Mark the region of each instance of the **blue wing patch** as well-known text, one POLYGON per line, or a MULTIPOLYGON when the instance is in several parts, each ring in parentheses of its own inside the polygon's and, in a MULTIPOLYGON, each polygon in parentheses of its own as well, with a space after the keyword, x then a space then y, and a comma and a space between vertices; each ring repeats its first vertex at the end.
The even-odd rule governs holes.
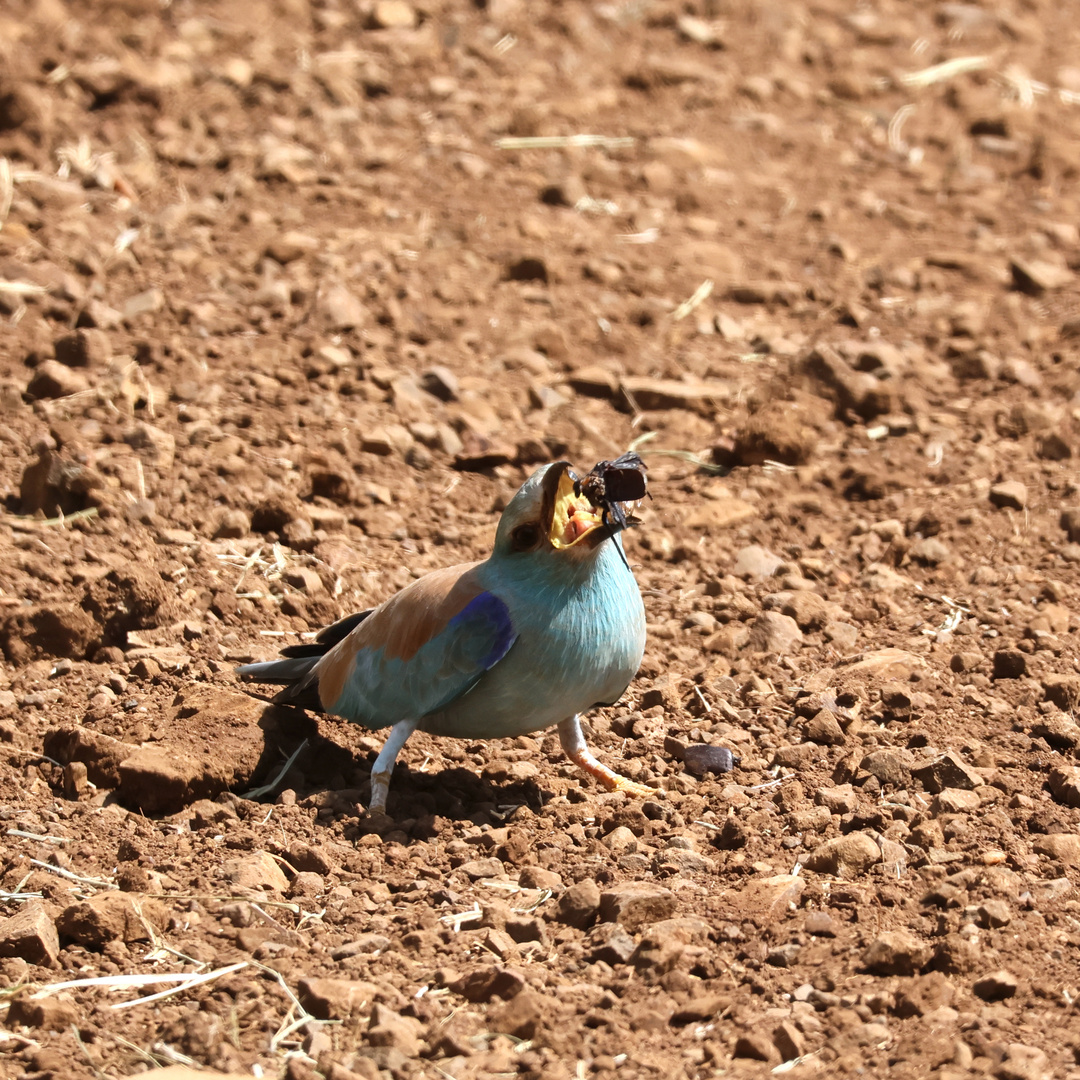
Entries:
POLYGON ((386 657, 384 648, 371 646, 358 650, 339 699, 329 708, 331 712, 374 729, 394 724, 404 719, 420 719, 443 708, 473 688, 486 671, 506 655, 517 637, 507 605, 490 591, 478 594, 437 633, 408 658, 386 657))

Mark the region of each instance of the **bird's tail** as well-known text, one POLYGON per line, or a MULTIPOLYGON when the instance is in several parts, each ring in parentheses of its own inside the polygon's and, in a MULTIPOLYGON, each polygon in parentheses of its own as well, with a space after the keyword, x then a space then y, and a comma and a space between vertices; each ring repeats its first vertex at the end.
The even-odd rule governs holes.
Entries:
POLYGON ((318 655, 300 658, 282 659, 246 664, 236 668, 236 674, 245 681, 267 684, 289 686, 304 679, 311 671, 319 659, 318 655))
POLYGON ((236 674, 245 681, 285 687, 274 697, 276 701, 319 711, 324 710, 318 694, 318 679, 314 669, 321 657, 341 641, 370 614, 373 608, 348 616, 325 628, 311 642, 287 647, 281 651, 281 659, 242 665, 236 668, 236 674))

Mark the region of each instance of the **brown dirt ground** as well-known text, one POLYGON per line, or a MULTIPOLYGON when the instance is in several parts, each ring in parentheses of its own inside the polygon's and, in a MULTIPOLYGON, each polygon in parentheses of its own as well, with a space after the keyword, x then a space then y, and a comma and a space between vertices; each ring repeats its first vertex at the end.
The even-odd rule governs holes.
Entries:
POLYGON ((476 0, 7 0, 0 11, 0 707, 0 1011, 0 1077, 113 1078, 175 1063, 291 1080, 758 1076, 787 1061, 794 1075, 1080 1077, 1080 726, 1080 495, 1075 464, 1080 448, 1080 23, 1071 4, 696 0, 476 0), (599 755, 660 791, 651 801, 606 794, 564 762, 552 733, 487 745, 414 738, 401 757, 386 822, 360 810, 378 738, 341 722, 266 707, 239 689, 231 668, 386 596, 420 573, 486 553, 501 504, 535 463, 561 454, 586 467, 648 433, 653 499, 628 543, 650 618, 646 663, 623 703, 590 717, 599 755), (212 972, 243 966, 155 1003, 114 1006, 169 986, 34 993, 40 985, 110 974, 212 972), (694 744, 730 746, 742 763, 728 776, 694 773, 694 744), (582 134, 615 141, 520 148, 501 139, 582 134), (277 779, 259 801, 236 797, 277 779))

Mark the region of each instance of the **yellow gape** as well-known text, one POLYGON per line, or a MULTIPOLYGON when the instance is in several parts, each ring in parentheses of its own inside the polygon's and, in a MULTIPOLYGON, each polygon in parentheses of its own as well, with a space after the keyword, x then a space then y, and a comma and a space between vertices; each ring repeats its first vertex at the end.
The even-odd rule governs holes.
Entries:
POLYGON ((602 524, 601 516, 584 495, 575 494, 573 480, 568 469, 561 477, 556 497, 549 539, 553 547, 561 550, 574 546, 589 532, 602 524))

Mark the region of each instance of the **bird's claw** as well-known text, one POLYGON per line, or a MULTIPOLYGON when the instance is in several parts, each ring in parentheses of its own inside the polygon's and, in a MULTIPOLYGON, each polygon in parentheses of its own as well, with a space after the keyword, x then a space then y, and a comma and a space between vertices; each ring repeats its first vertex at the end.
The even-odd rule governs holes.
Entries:
POLYGON ((621 791, 633 796, 642 797, 656 796, 660 793, 655 789, 621 776, 616 776, 607 786, 610 791, 621 791))

